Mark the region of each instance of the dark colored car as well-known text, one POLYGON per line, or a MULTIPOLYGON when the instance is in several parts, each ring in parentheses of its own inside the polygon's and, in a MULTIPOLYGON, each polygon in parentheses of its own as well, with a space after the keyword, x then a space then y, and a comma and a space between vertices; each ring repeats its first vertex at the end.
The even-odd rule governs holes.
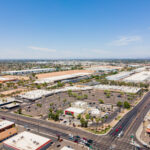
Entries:
POLYGON ((91 144, 93 143, 93 140, 89 139, 87 142, 91 144))
POLYGON ((75 139, 74 141, 75 143, 79 143, 78 139, 75 139))
POLYGON ((58 147, 62 146, 60 145, 60 144, 56 146, 58 147))

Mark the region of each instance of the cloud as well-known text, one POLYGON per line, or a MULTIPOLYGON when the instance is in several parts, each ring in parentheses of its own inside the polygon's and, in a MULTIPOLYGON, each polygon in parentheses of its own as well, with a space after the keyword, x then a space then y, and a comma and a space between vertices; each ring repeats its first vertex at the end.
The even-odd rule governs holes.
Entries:
POLYGON ((48 52, 56 52, 56 49, 43 48, 39 47, 31 46, 27 47, 33 50, 41 51, 48 52))
POLYGON ((130 36, 126 37, 128 36, 122 36, 124 37, 120 37, 120 39, 112 41, 110 44, 110 45, 117 46, 125 46, 130 44, 134 42, 141 41, 141 37, 139 36, 130 36))

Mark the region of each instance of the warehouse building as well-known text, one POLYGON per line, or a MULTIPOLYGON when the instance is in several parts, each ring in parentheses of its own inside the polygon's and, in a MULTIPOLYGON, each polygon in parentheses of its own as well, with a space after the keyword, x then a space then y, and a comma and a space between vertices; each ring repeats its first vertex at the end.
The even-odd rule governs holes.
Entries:
POLYGON ((46 150, 51 144, 51 140, 47 138, 41 136, 28 132, 25 131, 3 142, 3 148, 7 150, 46 150))
POLYGON ((0 99, 0 106, 6 105, 11 103, 15 101, 15 99, 10 97, 11 98, 6 98, 0 99))
POLYGON ((121 91, 127 93, 138 93, 141 89, 142 88, 132 87, 126 86, 122 86, 108 85, 104 85, 100 84, 100 85, 93 86, 94 89, 107 90, 109 90, 119 92, 121 91))
POLYGON ((11 103, 0 107, 3 109, 12 109, 20 106, 20 104, 15 102, 16 103, 11 103))
POLYGON ((9 71, 5 71, 1 73, 3 74, 16 75, 21 75, 35 73, 42 73, 56 71, 56 69, 54 68, 43 68, 39 69, 35 69, 21 70, 9 71))
POLYGON ((123 81, 128 82, 136 82, 134 83, 143 82, 150 82, 150 72, 148 71, 142 71, 144 72, 140 72, 132 75, 124 79, 123 81))
POLYGON ((114 66, 95 66, 88 68, 85 70, 90 70, 96 72, 101 72, 105 73, 118 71, 118 70, 122 69, 122 67, 114 66))
POLYGON ((16 99, 12 97, 8 97, 6 98, 0 99, 0 107, 3 108, 6 106, 10 107, 11 105, 14 106, 12 105, 16 106, 14 105, 20 105, 20 103, 23 103, 21 101, 16 99))
POLYGON ((131 75, 132 74, 134 73, 130 71, 131 72, 121 72, 117 74, 106 77, 107 80, 111 80, 116 81, 121 80, 131 75))
POLYGON ((0 83, 8 82, 12 81, 16 81, 16 78, 9 78, 1 76, 0 79, 0 83))
POLYGON ((55 76, 44 78, 39 79, 34 82, 38 84, 47 83, 52 83, 65 80, 70 79, 75 79, 79 77, 86 77, 92 73, 88 73, 84 72, 86 73, 76 73, 63 75, 55 76))
POLYGON ((91 87, 82 87, 72 86, 68 86, 70 87, 65 87, 60 89, 50 90, 52 91, 42 90, 35 90, 27 92, 23 94, 20 94, 19 96, 21 99, 34 101, 43 97, 52 95, 57 93, 64 92, 65 92, 69 90, 76 91, 80 90, 78 91, 83 90, 90 90, 93 88, 91 87))

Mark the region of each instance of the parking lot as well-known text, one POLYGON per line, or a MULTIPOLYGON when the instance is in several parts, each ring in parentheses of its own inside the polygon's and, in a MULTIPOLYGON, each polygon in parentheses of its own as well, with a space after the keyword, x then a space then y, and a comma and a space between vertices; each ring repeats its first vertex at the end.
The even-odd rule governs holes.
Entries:
POLYGON ((87 102, 92 107, 96 107, 100 104, 99 99, 102 99, 105 105, 106 104, 116 105, 118 101, 124 102, 125 101, 129 101, 127 102, 132 103, 136 97, 137 96, 132 97, 132 98, 132 100, 128 98, 131 98, 128 94, 123 93, 123 94, 116 92, 110 92, 108 97, 108 95, 103 91, 101 90, 86 90, 88 91, 73 92, 75 96, 69 96, 68 92, 59 93, 43 98, 40 99, 31 104, 29 102, 29 105, 23 108, 22 112, 25 114, 29 115, 33 117, 44 117, 48 115, 49 111, 50 108, 54 110, 54 111, 59 110, 63 110, 71 106, 70 105, 71 103, 76 101, 79 100, 87 102), (85 94, 87 96, 83 98, 82 98, 85 94))

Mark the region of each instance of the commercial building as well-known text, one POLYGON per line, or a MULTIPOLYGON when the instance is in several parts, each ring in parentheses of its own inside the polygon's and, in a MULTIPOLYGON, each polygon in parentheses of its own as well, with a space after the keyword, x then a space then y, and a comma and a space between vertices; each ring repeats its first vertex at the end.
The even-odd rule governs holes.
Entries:
POLYGON ((57 76, 44 78, 36 80, 35 83, 39 84, 46 83, 52 83, 65 80, 68 79, 74 79, 79 77, 83 77, 91 74, 89 73, 73 73, 75 74, 63 75, 57 76))
POLYGON ((34 101, 43 97, 44 96, 49 96, 57 93, 69 91, 68 90, 76 91, 80 90, 78 91, 83 90, 90 90, 93 88, 91 87, 82 87, 72 86, 68 86, 70 87, 65 87, 60 89, 50 90, 52 91, 42 90, 35 90, 27 92, 23 94, 20 94, 19 97, 23 99, 30 100, 34 101))
POLYGON ((6 105, 11 103, 15 101, 15 99, 10 97, 6 98, 0 99, 0 106, 6 105))
POLYGON ((107 80, 111 80, 116 81, 121 80, 131 75, 132 74, 134 73, 132 72, 120 72, 120 73, 106 77, 107 80))
POLYGON ((13 81, 17 80, 14 78, 9 78, 1 76, 0 77, 0 83, 8 82, 13 81))
POLYGON ((40 69, 35 69, 21 70, 9 71, 5 71, 1 73, 3 74, 16 75, 21 75, 35 73, 40 73, 49 72, 56 71, 56 69, 54 68, 42 68, 40 69))
POLYGON ((60 149, 62 150, 74 150, 74 149, 70 147, 64 146, 64 147, 60 149))
POLYGON ((44 96, 48 96, 50 93, 50 91, 44 90, 34 90, 27 92, 23 94, 20 94, 19 96, 20 98, 34 101, 38 99, 39 99, 44 96))
POLYGON ((80 108, 84 108, 84 109, 88 107, 88 106, 87 102, 79 101, 75 101, 77 102, 74 102, 70 105, 73 107, 80 108))
POLYGON ((4 120, 5 121, 1 121, 0 124, 0 141, 1 141, 11 136, 16 134, 17 132, 16 128, 15 127, 15 123, 10 121, 4 120))
POLYGON ((88 112, 91 116, 96 117, 100 117, 101 115, 101 111, 99 109, 92 107, 90 109, 89 107, 89 112, 88 112))
POLYGON ((1 108, 6 109, 12 109, 20 106, 20 104, 15 102, 16 103, 12 103, 2 106, 1 107, 1 108))
POLYGON ((127 93, 136 93, 140 91, 142 89, 140 88, 134 87, 124 86, 120 86, 108 85, 104 85, 100 84, 100 85, 93 86, 94 89, 107 90, 117 91, 120 92, 121 91, 127 93))
POLYGON ((16 105, 16 106, 19 105, 20 105, 21 101, 16 99, 12 97, 8 97, 6 98, 0 99, 0 107, 3 108, 6 106, 7 107, 12 107, 16 105))
POLYGON ((51 140, 47 138, 41 136, 28 132, 25 131, 3 142, 3 148, 7 150, 44 150, 48 148, 51 144, 51 140))
POLYGON ((134 83, 143 82, 150 82, 150 71, 141 71, 143 72, 136 73, 124 79, 123 81, 128 82, 136 82, 134 83))
POLYGON ((63 83, 70 83, 68 82, 76 83, 81 81, 82 80, 89 79, 89 75, 85 75, 85 76, 78 77, 74 79, 68 79, 60 81, 63 83))
POLYGON ((122 67, 114 66, 95 66, 88 68, 85 70, 89 70, 97 72, 114 72, 118 70, 122 69, 122 67))
POLYGON ((76 117, 80 114, 82 114, 87 110, 80 108, 72 107, 68 107, 70 108, 65 109, 64 113, 66 114, 64 115, 71 115, 75 117, 76 117))

